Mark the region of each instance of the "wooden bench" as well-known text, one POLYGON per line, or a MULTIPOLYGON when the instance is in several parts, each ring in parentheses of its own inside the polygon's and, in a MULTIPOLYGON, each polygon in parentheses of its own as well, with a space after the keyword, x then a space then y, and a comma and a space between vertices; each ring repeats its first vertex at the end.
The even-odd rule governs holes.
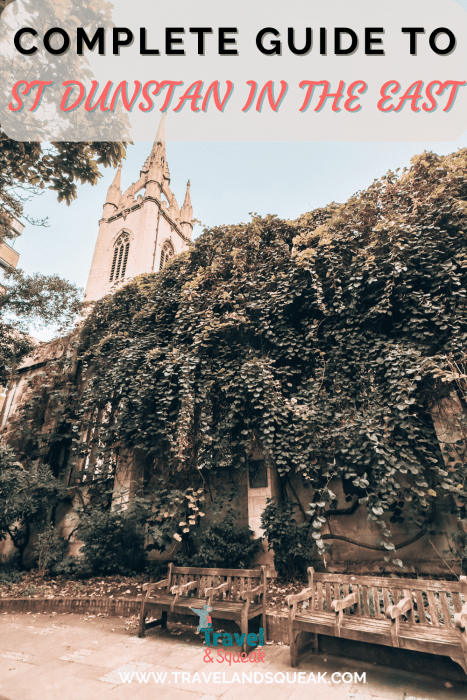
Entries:
POLYGON ((459 582, 427 580, 384 578, 336 574, 318 573, 308 568, 308 587, 299 594, 287 596, 289 608, 289 640, 292 666, 297 667, 299 650, 298 639, 301 632, 312 633, 315 653, 319 650, 319 635, 324 635, 449 656, 467 672, 467 577, 463 576, 459 582))
POLYGON ((143 586, 146 595, 142 602, 140 617, 139 637, 144 637, 146 629, 159 625, 165 630, 167 623, 168 612, 197 616, 190 608, 202 608, 204 604, 212 606, 211 619, 233 620, 240 628, 241 634, 245 634, 242 650, 246 651, 249 619, 261 617, 260 623, 266 636, 266 572, 264 566, 257 570, 222 569, 187 567, 176 567, 170 563, 167 578, 156 583, 148 583, 143 586), (149 611, 161 612, 161 618, 145 623, 149 611))

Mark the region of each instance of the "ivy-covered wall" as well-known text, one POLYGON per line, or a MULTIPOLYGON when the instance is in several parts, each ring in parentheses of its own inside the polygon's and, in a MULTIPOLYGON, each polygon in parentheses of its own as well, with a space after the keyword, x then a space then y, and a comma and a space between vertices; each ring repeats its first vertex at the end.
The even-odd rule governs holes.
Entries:
MULTIPOLYGON (((97 303, 73 338, 76 360, 51 368, 43 388, 37 386, 15 425, 13 440, 20 461, 45 465, 67 482, 71 500, 80 496, 95 506, 117 488, 119 463, 123 458, 138 461, 128 500, 146 513, 151 536, 166 553, 177 540, 185 544, 201 526, 203 502, 216 509, 216 485, 229 482, 244 483, 259 454, 274 471, 276 503, 292 502, 292 517, 303 522, 312 560, 336 564, 352 559, 391 569, 405 564, 432 567, 436 561, 461 564, 467 550, 462 534, 467 515, 465 444, 467 304, 467 151, 461 150, 447 157, 426 153, 414 159, 409 169, 386 175, 341 205, 332 203, 293 222, 254 215, 250 223, 206 229, 190 250, 178 256, 158 274, 142 275, 97 303), (445 435, 446 413, 451 424, 449 440, 445 435), (41 419, 45 401, 49 419, 41 419)), ((257 528, 259 501, 246 485, 237 500, 250 499, 257 528)))

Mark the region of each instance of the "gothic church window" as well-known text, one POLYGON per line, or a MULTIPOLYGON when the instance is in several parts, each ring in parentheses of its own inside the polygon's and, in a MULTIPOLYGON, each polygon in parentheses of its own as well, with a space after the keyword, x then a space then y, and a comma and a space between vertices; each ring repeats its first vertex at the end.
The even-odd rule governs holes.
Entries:
POLYGON ((174 255, 174 251, 172 246, 170 243, 166 242, 163 247, 162 249, 159 269, 161 270, 166 265, 170 258, 174 255))
POLYGON ((124 278, 126 270, 128 258, 130 242, 130 236, 128 232, 123 232, 115 242, 110 277, 110 281, 117 281, 124 278))

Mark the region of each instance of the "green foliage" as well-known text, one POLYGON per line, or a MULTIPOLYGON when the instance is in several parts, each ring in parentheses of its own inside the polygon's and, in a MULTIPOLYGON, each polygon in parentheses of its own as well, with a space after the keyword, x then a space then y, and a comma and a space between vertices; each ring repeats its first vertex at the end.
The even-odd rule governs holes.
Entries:
POLYGON ((194 490, 191 486, 183 490, 174 488, 164 488, 165 479, 160 477, 147 488, 147 496, 137 496, 132 499, 132 507, 138 514, 139 522, 147 527, 148 538, 150 542, 146 548, 149 552, 153 549, 163 551, 172 545, 174 539, 179 543, 199 523, 204 514, 200 509, 201 502, 204 500, 203 489, 194 490))
POLYGON ((81 290, 74 285, 56 275, 45 276, 38 273, 28 277, 20 270, 8 270, 0 286, 0 385, 6 384, 12 372, 26 355, 34 349, 35 344, 30 335, 32 328, 44 326, 55 326, 58 334, 71 329, 81 308, 81 290))
POLYGON ((55 576, 63 576, 69 579, 81 578, 85 578, 93 574, 93 569, 88 560, 80 556, 64 556, 63 558, 56 561, 53 566, 52 574, 55 576))
POLYGON ((34 549, 34 553, 37 557, 37 565, 40 573, 43 577, 46 572, 57 573, 57 567, 60 567, 66 556, 69 544, 56 529, 51 523, 43 532, 39 534, 34 549))
POLYGON ((19 563, 16 556, 8 559, 0 555, 0 586, 5 586, 9 587, 22 581, 23 573, 18 569, 19 563))
MULTIPOLYGON (((440 555, 441 558, 451 572, 457 574, 458 571, 463 575, 467 575, 467 532, 462 529, 458 529, 454 530, 449 527, 446 533, 448 545, 448 549, 442 552, 443 555, 448 555, 451 560, 454 556, 457 571, 454 571, 445 560, 443 556, 440 555)), ((434 550, 438 553, 438 550, 434 550)))
MULTIPOLYGON (((99 137, 110 142, 99 142, 92 139, 87 142, 74 142, 72 133, 68 139, 68 125, 66 119, 61 122, 60 137, 56 143, 41 143, 38 137, 36 116, 25 108, 22 114, 23 128, 28 128, 30 141, 13 140, 16 126, 14 118, 8 122, 8 115, 4 118, 3 126, 13 138, 8 138, 5 133, 0 132, 0 239, 11 237, 11 231, 1 224, 10 216, 26 218, 30 223, 44 224, 25 215, 24 205, 47 188, 56 192, 59 201, 65 201, 69 205, 77 196, 77 185, 87 183, 94 185, 101 176, 101 167, 117 166, 125 155, 125 145, 115 141, 112 125, 121 118, 117 113, 110 115, 105 125, 100 128, 99 137)), ((76 25, 110 27, 112 5, 105 0, 84 0, 78 5, 70 0, 44 0, 41 5, 43 12, 51 26, 60 26, 72 35, 76 25)), ((76 54, 70 51, 59 61, 44 61, 41 65, 41 79, 51 81, 58 87, 67 75, 73 74, 76 80, 90 80, 92 74, 85 62, 76 59, 76 54)), ((37 61, 17 54, 17 67, 24 80, 37 80, 37 61)), ((28 13, 34 14, 37 10, 34 0, 23 0, 21 10, 27 25, 28 13)), ((2 18, 2 23, 8 22, 8 15, 18 12, 19 8, 16 4, 2 18)), ((11 1, 3 0, 0 6, 0 16, 11 1)), ((48 95, 44 95, 43 103, 47 112, 48 95)))
MULTIPOLYGON (((332 204, 292 222, 254 216, 250 223, 206 229, 189 250, 178 256, 159 273, 143 275, 97 303, 86 320, 80 338, 81 375, 68 393, 57 385, 54 396, 63 391, 61 429, 76 436, 70 447, 71 462, 79 466, 83 459, 95 460, 97 474, 113 474, 121 446, 134 452, 146 466, 146 488, 151 489, 152 479, 162 474, 172 488, 209 488, 211 476, 241 474, 253 449, 259 449, 282 478, 298 474, 312 489, 310 510, 312 536, 321 554, 325 547, 321 534, 326 512, 338 506, 332 483, 341 480, 351 488, 367 511, 367 517, 381 528, 380 546, 390 553, 394 548, 386 519, 424 526, 431 520, 436 497, 453 498, 459 517, 467 518, 466 462, 451 455, 445 464, 431 416, 433 405, 459 387, 445 372, 453 366, 464 366, 467 331, 467 253, 464 233, 467 229, 467 150, 444 157, 429 152, 413 159, 411 168, 398 175, 391 172, 341 205, 332 204)), ((36 429, 37 450, 44 435, 36 429)))
MULTIPOLYGON (((109 557, 114 557, 114 549, 118 549, 120 540, 123 550, 128 546, 124 542, 134 539, 135 543, 134 552, 130 544, 131 553, 124 555, 125 561, 128 557, 136 557, 135 563, 119 565, 118 572, 125 570, 140 570, 143 561, 140 549, 146 542, 145 551, 175 549, 178 543, 187 538, 189 533, 200 521, 204 514, 200 509, 200 505, 203 500, 202 489, 196 491, 191 487, 183 489, 167 488, 166 480, 160 476, 146 486, 146 493, 143 493, 143 485, 139 484, 132 496, 128 507, 114 504, 112 510, 108 509, 115 495, 112 489, 105 491, 99 489, 99 480, 90 485, 85 481, 75 488, 88 497, 92 494, 91 500, 83 507, 78 509, 80 520, 77 530, 81 539, 88 544, 81 551, 88 562, 95 568, 95 560, 99 559, 99 536, 108 539, 109 557), (105 533, 110 532, 115 528, 115 533, 109 539, 105 533)), ((122 490, 120 496, 126 500, 129 494, 126 490, 122 490)))
POLYGON ((125 154, 124 146, 118 143, 82 142, 48 144, 36 142, 23 142, 11 140, 0 130, 0 214, 4 216, 0 222, 0 241, 12 237, 10 228, 1 224, 8 221, 8 216, 26 219, 29 223, 42 225, 46 222, 33 220, 24 213, 24 205, 34 196, 38 196, 46 188, 54 190, 59 201, 64 201, 69 205, 77 196, 77 183, 95 185, 102 176, 99 167, 118 166, 125 154))
POLYGON ((314 553, 314 546, 311 534, 312 528, 309 522, 297 523, 294 512, 294 506, 288 499, 279 506, 272 499, 268 499, 266 508, 262 515, 261 521, 268 543, 268 548, 274 551, 275 568, 283 577, 289 580, 294 580, 304 575, 314 553))
POLYGON ((19 462, 10 446, 0 446, 0 538, 4 539, 8 533, 13 543, 18 550, 21 558, 25 548, 29 542, 32 525, 40 526, 46 523, 51 509, 63 501, 67 494, 67 490, 63 483, 53 475, 48 465, 36 461, 26 464, 19 462))
MULTIPOLYGON (((62 121, 60 138, 55 143, 40 143, 36 137, 37 118, 26 108, 22 114, 23 127, 28 129, 30 140, 26 142, 8 137, 0 130, 0 243, 14 239, 16 234, 11 224, 13 218, 22 219, 33 225, 47 225, 47 220, 37 220, 27 214, 28 203, 47 189, 54 190, 59 201, 65 201, 68 205, 76 199, 78 184, 95 185, 102 176, 102 167, 116 167, 125 156, 125 144, 115 142, 112 125, 121 120, 118 113, 110 115, 105 127, 100 129, 98 137, 109 141, 72 142, 73 135, 68 143, 66 120, 62 121)), ((11 271, 0 287, 0 386, 5 385, 11 373, 21 360, 35 346, 29 334, 40 325, 57 326, 57 333, 70 328, 78 313, 81 290, 56 275, 40 275, 26 276, 20 271, 11 271)), ((52 25, 62 27, 72 33, 72 27, 82 20, 83 25, 110 26, 112 5, 104 0, 86 0, 78 5, 70 0, 44 0, 42 7, 52 25)), ((68 74, 78 80, 90 78, 90 69, 70 51, 62 62, 47 61, 41 65, 41 77, 59 86, 68 74)), ((25 81, 37 79, 37 62, 18 54, 16 58, 21 64, 16 66, 25 81)), ((34 15, 37 9, 33 0, 24 0, 21 11, 34 15)), ((6 125, 7 117, 1 124, 12 136, 15 132, 14 119, 6 125)), ((10 3, 1 2, 0 15, 10 3)), ((19 9, 16 4, 6 11, 16 13, 19 9)))
POLYGON ((144 535, 138 528, 139 524, 132 510, 102 510, 97 508, 88 513, 82 513, 79 535, 84 544, 80 551, 84 558, 84 562, 90 566, 93 574, 112 574, 117 573, 126 575, 143 570, 145 564, 144 535))
POLYGON ((242 569, 249 568, 254 557, 261 549, 261 539, 252 539, 253 531, 248 527, 240 527, 236 526, 234 517, 230 516, 219 523, 209 525, 198 538, 198 551, 191 556, 178 556, 176 565, 185 566, 229 568, 238 568, 242 569))
POLYGON ((37 587, 33 584, 31 584, 25 588, 21 591, 21 595, 26 597, 30 597, 34 596, 39 593, 40 593, 40 588, 37 587))

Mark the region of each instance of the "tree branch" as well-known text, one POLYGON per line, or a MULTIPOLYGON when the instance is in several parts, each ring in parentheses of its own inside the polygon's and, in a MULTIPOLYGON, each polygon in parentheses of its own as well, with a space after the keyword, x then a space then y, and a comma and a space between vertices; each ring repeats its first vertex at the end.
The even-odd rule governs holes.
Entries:
POLYGON ((289 477, 287 479, 287 483, 288 483, 292 491, 294 497, 297 503, 305 521, 307 520, 307 517, 304 509, 295 490, 289 477))
POLYGON ((357 509, 360 504, 359 505, 358 497, 353 504, 350 507, 346 508, 331 510, 327 511, 326 514, 327 516, 336 515, 350 515, 354 513, 357 509))
MULTIPOLYGON (((392 551, 383 546, 372 545, 356 541, 344 536, 331 534, 326 535, 322 535, 320 539, 332 539, 344 541, 351 544, 361 547, 373 550, 388 552, 392 551)), ((395 550, 401 549, 413 543, 418 540, 426 534, 428 530, 424 529, 418 533, 418 534, 406 541, 395 545, 395 550)))

